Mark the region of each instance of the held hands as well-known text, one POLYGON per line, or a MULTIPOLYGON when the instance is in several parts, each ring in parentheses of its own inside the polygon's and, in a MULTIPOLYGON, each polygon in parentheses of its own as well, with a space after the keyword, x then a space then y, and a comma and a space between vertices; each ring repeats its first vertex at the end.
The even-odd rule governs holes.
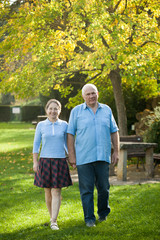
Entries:
POLYGON ((74 168, 72 169, 76 169, 76 164, 74 163, 70 163, 70 165, 74 168))
POLYGON ((69 164, 73 167, 74 170, 76 167, 76 159, 74 158, 69 157, 71 158, 69 158, 68 156, 68 160, 69 164))

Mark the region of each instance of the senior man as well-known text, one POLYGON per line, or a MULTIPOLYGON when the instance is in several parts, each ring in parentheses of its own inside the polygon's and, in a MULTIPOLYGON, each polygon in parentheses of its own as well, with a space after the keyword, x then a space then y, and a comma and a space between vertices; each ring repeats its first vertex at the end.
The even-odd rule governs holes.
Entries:
POLYGON ((118 128, 113 116, 112 112, 109 106, 98 102, 98 91, 95 85, 91 84, 85 84, 82 89, 82 96, 85 102, 72 109, 69 120, 68 131, 68 142, 69 162, 74 168, 77 167, 79 182, 79 186, 84 215, 84 219, 87 227, 91 227, 95 226, 95 222, 96 220, 94 212, 94 186, 96 186, 98 194, 98 209, 99 223, 105 220, 110 212, 109 201, 109 190, 110 186, 109 181, 109 164, 112 162, 114 166, 119 161, 119 137, 118 128), (112 160, 111 159, 111 142, 113 145, 113 149, 112 160))

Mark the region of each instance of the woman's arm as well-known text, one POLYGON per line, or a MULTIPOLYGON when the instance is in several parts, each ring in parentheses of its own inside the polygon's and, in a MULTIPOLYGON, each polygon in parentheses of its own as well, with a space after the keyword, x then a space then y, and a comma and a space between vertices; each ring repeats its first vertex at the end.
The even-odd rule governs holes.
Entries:
POLYGON ((33 168, 34 172, 37 172, 38 170, 38 157, 41 141, 41 135, 40 124, 38 124, 36 128, 34 139, 33 148, 33 168))

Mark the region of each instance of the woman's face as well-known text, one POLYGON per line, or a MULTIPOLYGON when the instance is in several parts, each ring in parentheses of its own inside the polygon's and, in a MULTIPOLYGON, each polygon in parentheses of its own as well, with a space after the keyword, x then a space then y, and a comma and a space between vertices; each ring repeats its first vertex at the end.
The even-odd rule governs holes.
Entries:
POLYGON ((52 122, 57 120, 60 114, 60 112, 61 112, 59 107, 56 103, 52 102, 51 102, 46 111, 48 117, 51 122, 52 120, 52 122))

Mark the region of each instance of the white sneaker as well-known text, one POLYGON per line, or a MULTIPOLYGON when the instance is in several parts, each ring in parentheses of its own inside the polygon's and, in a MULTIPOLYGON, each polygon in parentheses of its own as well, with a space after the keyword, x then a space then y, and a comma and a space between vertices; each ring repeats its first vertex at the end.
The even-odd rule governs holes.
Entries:
POLYGON ((56 222, 52 223, 52 221, 50 226, 52 230, 59 230, 59 228, 56 222))

